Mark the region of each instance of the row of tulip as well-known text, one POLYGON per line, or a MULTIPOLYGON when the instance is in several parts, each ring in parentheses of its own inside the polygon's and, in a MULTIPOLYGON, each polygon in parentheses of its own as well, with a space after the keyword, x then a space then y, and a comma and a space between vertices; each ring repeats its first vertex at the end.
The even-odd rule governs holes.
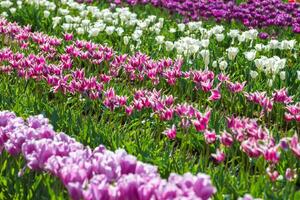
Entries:
POLYGON ((43 14, 42 18, 51 21, 53 28, 59 29, 68 32, 73 31, 79 35, 87 33, 87 37, 94 38, 102 34, 109 37, 113 35, 121 37, 125 45, 130 44, 132 51, 138 50, 142 42, 148 46, 150 37, 155 38, 154 42, 159 48, 164 47, 167 52, 176 49, 178 55, 186 55, 191 56, 199 53, 202 49, 206 49, 210 43, 220 43, 228 38, 232 40, 231 45, 235 44, 236 38, 240 43, 246 43, 245 47, 252 47, 253 43, 256 43, 256 50, 260 51, 274 49, 291 50, 295 48, 295 40, 285 40, 281 42, 276 40, 272 40, 266 45, 256 42, 258 36, 265 38, 254 29, 242 32, 238 30, 229 30, 224 33, 225 28, 221 25, 217 25, 209 29, 205 28, 200 21, 194 22, 175 24, 168 20, 151 15, 146 18, 137 18, 137 14, 130 11, 128 7, 112 9, 106 8, 100 10, 95 6, 87 6, 83 4, 79 4, 71 0, 63 2, 59 2, 55 3, 50 1, 33 1, 35 0, 16 5, 12 3, 7 6, 3 6, 6 11, 8 6, 13 11, 1 13, 5 16, 13 17, 19 13, 27 12, 26 9, 31 10, 32 6, 43 14), (175 27, 169 28, 170 25, 175 27), (178 40, 174 39, 175 35, 178 40), (247 44, 250 40, 250 45, 247 44))
MULTIPOLYGON (((171 51, 173 48, 177 49, 177 53, 187 56, 184 60, 190 60, 191 55, 193 62, 201 60, 200 65, 207 67, 215 67, 217 71, 228 72, 235 72, 232 61, 241 65, 245 65, 245 60, 248 66, 246 68, 248 74, 253 78, 268 76, 268 84, 271 88, 273 84, 279 79, 284 80, 288 77, 295 77, 300 81, 300 71, 290 70, 285 69, 286 63, 290 61, 297 62, 297 53, 298 45, 295 40, 282 40, 284 41, 271 40, 266 44, 256 43, 257 39, 258 32, 254 29, 240 33, 238 30, 231 30, 224 34, 224 26, 216 26, 208 30, 203 27, 201 22, 191 22, 186 25, 182 24, 178 24, 178 32, 176 28, 166 34, 184 32, 187 26, 188 36, 179 38, 179 40, 174 42, 169 40, 165 41, 165 36, 161 35, 157 35, 155 41, 158 43, 149 49, 155 48, 159 45, 165 47, 171 51), (229 37, 231 41, 229 47, 227 42, 224 42, 224 48, 221 53, 219 48, 211 48, 218 43, 208 38, 215 34, 217 41, 222 41, 217 38, 220 38, 229 37), (272 56, 275 49, 282 49, 286 51, 280 54, 287 58, 279 58, 278 56, 268 57, 263 55, 272 56), (240 44, 234 45, 235 38, 237 38, 240 44), (255 65, 255 69, 248 67, 255 65), (241 42, 247 43, 241 46, 241 42), (224 55, 220 57, 216 57, 216 55, 224 55), (197 31, 201 34, 197 36, 197 31), (198 36, 203 39, 198 40, 198 36), (250 40, 250 45, 246 42, 250 40), (255 48, 251 47, 255 43, 255 48)), ((163 18, 158 19, 154 16, 150 16, 145 19, 137 19, 137 14, 131 12, 126 8, 117 8, 115 12, 105 9, 100 11, 96 6, 88 6, 71 1, 62 2, 61 5, 46 1, 29 1, 28 4, 18 4, 16 11, 13 12, 11 16, 19 12, 22 16, 26 9, 30 10, 32 5, 42 12, 48 9, 51 15, 59 14, 62 17, 53 17, 52 21, 57 26, 58 21, 65 20, 69 22, 72 18, 76 18, 75 22, 85 27, 85 30, 94 30, 92 23, 99 25, 99 23, 103 23, 103 30, 101 31, 109 36, 105 28, 116 30, 113 26, 125 26, 121 32, 126 39, 125 45, 129 45, 128 36, 133 27, 134 31, 130 37, 132 41, 141 41, 139 37, 135 36, 135 33, 140 31, 139 36, 142 36, 143 30, 145 34, 144 42, 148 45, 154 42, 149 42, 149 38, 153 37, 152 33, 152 22, 160 31, 164 26, 168 27, 170 22, 164 22, 163 18), (87 19, 90 15, 94 16, 97 21, 87 19), (66 9, 60 8, 56 11, 58 6, 66 6, 66 9), (77 16, 77 12, 83 12, 82 16, 77 16), (73 12, 76 16, 70 16, 73 12), (120 24, 114 25, 118 22, 120 24), (125 28, 125 35, 123 33, 125 28)), ((76 25, 73 30, 81 30, 76 25)), ((134 53, 137 48, 132 48, 134 53)), ((96 36, 100 34, 98 30, 96 36)))
POLYGON ((299 4, 295 2, 291 3, 285 3, 280 0, 264 0, 260 1, 254 0, 250 0, 244 3, 237 4, 232 0, 226 1, 222 0, 210 1, 202 0, 198 1, 194 0, 182 1, 170 0, 172 1, 150 0, 109 0, 114 3, 118 4, 125 2, 129 4, 134 5, 139 3, 144 4, 148 3, 168 9, 172 12, 176 12, 190 19, 195 20, 202 18, 206 19, 213 18, 217 21, 227 20, 228 21, 234 20, 242 22, 246 27, 254 27, 265 28, 270 26, 287 27, 291 27, 294 33, 300 33, 300 21, 299 4))
MULTIPOLYGON (((167 83, 171 85, 175 84, 178 78, 190 79, 195 84, 197 88, 205 92, 211 92, 211 96, 207 99, 210 101, 218 101, 221 97, 221 87, 224 83, 231 93, 242 93, 245 83, 231 83, 229 77, 223 74, 219 74, 216 79, 219 83, 213 88, 215 74, 211 71, 193 71, 184 72, 180 70, 181 66, 180 63, 172 69, 172 61, 169 60, 161 61, 161 65, 152 65, 141 68, 140 64, 143 63, 144 56, 133 57, 128 60, 129 64, 124 64, 126 57, 118 56, 114 59, 110 65, 110 76, 104 74, 100 75, 100 81, 97 80, 99 76, 94 76, 87 78, 85 76, 85 70, 81 70, 77 69, 70 71, 74 62, 74 58, 78 55, 85 55, 86 57, 96 55, 101 57, 98 61, 102 62, 103 58, 110 60, 113 55, 110 49, 103 48, 104 56, 99 52, 89 54, 89 52, 80 52, 75 53, 74 48, 72 45, 66 47, 62 54, 49 53, 47 49, 47 55, 41 56, 36 56, 32 54, 27 57, 20 52, 14 53, 7 49, 1 50, 1 61, 10 64, 2 67, 3 72, 10 73, 15 69, 20 76, 27 78, 44 79, 52 86, 54 92, 61 90, 65 93, 73 93, 86 94, 93 99, 99 99, 104 91, 104 84, 109 82, 113 77, 118 78, 120 70, 126 73, 133 81, 136 77, 143 81, 145 74, 152 80, 156 80, 165 79, 167 83), (54 56, 60 58, 60 63, 45 64, 52 61, 48 58, 54 56), (154 71, 152 66, 159 68, 149 77, 149 73, 154 71), (167 67, 167 71, 162 69, 167 67), (132 70, 133 66, 137 69, 132 70)), ((290 104, 294 101, 287 93, 286 89, 283 89, 273 92, 271 99, 264 93, 255 92, 243 94, 248 100, 261 105, 265 112, 271 112, 274 102, 280 102, 286 105, 290 104)), ((127 102, 128 97, 124 96, 116 96, 112 90, 104 101, 107 106, 112 110, 119 106, 124 107, 128 114, 131 114, 134 109, 141 110, 144 106, 148 108, 150 104, 134 101, 128 107, 127 102), (115 100, 120 98, 122 102, 115 100)), ((24 30, 20 27, 10 23, 4 20, 2 30, 12 38, 20 38, 20 34, 24 38, 24 30)), ((172 119, 176 110, 176 106, 172 108, 168 105, 162 104, 159 114, 160 118, 168 121, 172 119)), ((201 123, 202 119, 198 117, 196 121, 190 115, 188 119, 181 124, 190 124, 191 119, 193 123, 198 131, 205 130, 207 123, 201 123), (198 129, 197 126, 203 127, 198 129)), ((33 42, 42 43, 39 41, 61 41, 57 39, 50 39, 40 34, 35 33, 29 34, 25 37, 31 37, 33 42)), ((293 113, 288 112, 284 115, 288 121, 293 120, 299 121, 299 112, 293 113)), ((93 43, 85 43, 76 41, 77 46, 81 47, 89 45, 93 47, 93 43)), ((154 106, 152 111, 158 112, 154 106)), ((28 47, 29 52, 33 52, 28 47)), ((50 52, 55 52, 55 48, 50 52)), ((152 101, 151 98, 146 101, 152 101)), ((289 106, 289 105, 286 110, 289 111, 289 106)), ((170 99, 174 98, 170 95, 170 99)), ((298 104, 295 104, 296 109, 298 104)), ((169 138, 174 139, 174 136, 169 138)), ((165 97, 163 99, 169 98, 165 97)))
MULTIPOLYGON (((83 145, 64 133, 56 133, 53 129, 48 120, 41 115, 29 117, 26 121, 16 116, 13 112, 5 111, 0 111, 0 153, 5 150, 12 156, 20 155, 26 159, 26 167, 32 170, 46 171, 59 178, 67 189, 72 199, 76 200, 83 199, 89 200, 106 199, 138 199, 142 200, 159 199, 209 199, 217 191, 212 185, 209 176, 200 173, 195 176, 189 173, 187 173, 182 176, 174 173, 169 176, 168 181, 160 177, 156 167, 139 161, 134 156, 127 154, 125 150, 119 149, 114 152, 107 150, 102 144, 93 150, 83 145)), ((25 167, 19 173, 20 177, 24 173, 25 167)))

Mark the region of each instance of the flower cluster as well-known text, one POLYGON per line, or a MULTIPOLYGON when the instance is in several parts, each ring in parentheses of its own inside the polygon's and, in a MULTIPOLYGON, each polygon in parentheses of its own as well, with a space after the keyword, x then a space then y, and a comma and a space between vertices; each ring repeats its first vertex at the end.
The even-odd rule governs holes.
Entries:
POLYGON ((32 170, 41 170, 49 172, 60 179, 69 192, 72 199, 84 199, 88 200, 101 199, 139 199, 143 200, 152 199, 180 199, 184 198, 195 199, 209 199, 217 191, 212 185, 209 176, 202 174, 194 175, 187 173, 182 176, 174 173, 169 176, 168 180, 162 179, 159 175, 156 167, 139 161, 134 156, 127 154, 125 150, 119 149, 114 152, 107 150, 102 144, 93 150, 83 145, 64 133, 56 133, 53 129, 48 120, 41 115, 29 117, 26 121, 18 117, 14 113, 7 111, 0 111, 0 150, 5 149, 10 155, 21 155, 25 158, 27 167, 32 170))
MULTIPOLYGON (((295 33, 300 33, 300 29, 299 4, 294 3, 290 4, 285 3, 280 0, 264 0, 260 1, 254 0, 247 1, 246 3, 242 3, 238 5, 233 1, 225 1, 221 0, 211 1, 207 1, 203 0, 199 1, 190 0, 186 1, 175 1, 173 0, 165 2, 166 1, 152 0, 125 0, 123 1, 133 5, 140 3, 149 3, 169 9, 170 11, 177 12, 182 15, 193 20, 196 20, 200 18, 208 19, 209 18, 213 18, 217 21, 226 20, 230 21, 235 20, 242 22, 245 26, 250 27, 265 27, 272 26, 287 27, 291 27, 295 33)), ((112 1, 117 4, 122 2, 119 0, 112 1)))

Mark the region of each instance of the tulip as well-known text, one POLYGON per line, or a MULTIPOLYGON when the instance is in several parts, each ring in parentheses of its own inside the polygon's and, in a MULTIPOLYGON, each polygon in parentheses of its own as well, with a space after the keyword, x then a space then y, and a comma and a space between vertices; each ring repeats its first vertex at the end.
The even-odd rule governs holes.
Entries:
POLYGON ((218 149, 217 148, 217 152, 214 154, 212 154, 212 157, 217 161, 215 162, 220 163, 224 161, 225 159, 225 154, 218 149))
POLYGON ((69 41, 73 40, 73 34, 65 33, 64 36, 65 41, 69 41))
POLYGON ((199 120, 192 120, 192 122, 198 132, 204 131, 206 128, 206 124, 203 122, 199 120))
POLYGON ((238 82, 234 83, 229 81, 227 83, 228 88, 231 92, 236 93, 241 92, 243 90, 246 83, 247 82, 239 83, 238 82))
POLYGON ((210 131, 206 130, 204 132, 204 137, 207 144, 211 144, 215 142, 217 138, 216 133, 214 131, 210 131))
POLYGON ((254 60, 256 55, 256 51, 254 50, 247 52, 244 53, 245 57, 248 61, 253 61, 254 60))
MULTIPOLYGON (((187 173, 182 176, 172 173, 167 180, 162 179, 157 172, 157 167, 137 161, 136 157, 127 154, 125 150, 120 149, 113 152, 108 150, 102 145, 93 150, 83 145, 64 133, 55 133, 48 120, 40 116, 28 118, 26 121, 7 111, 4 111, 0 113, 0 149, 5 146, 6 150, 13 155, 17 150, 21 156, 23 156, 28 168, 32 170, 39 170, 57 177, 62 181, 72 199, 96 199, 100 198, 111 199, 135 199, 144 197, 150 199, 156 197, 160 199, 169 198, 174 196, 178 198, 185 198, 210 199, 217 190, 212 186, 209 176, 202 174, 194 175, 187 173), (5 140, 3 134, 2 130, 5 130, 5 140)), ((169 135, 171 139, 176 137, 176 130, 174 124, 169 135)))
POLYGON ((276 171, 272 171, 268 166, 267 170, 267 174, 272 182, 274 182, 278 179, 279 175, 278 171, 274 170, 276 171))
POLYGON ((279 161, 280 155, 277 149, 275 148, 269 148, 271 149, 267 149, 264 154, 265 160, 266 160, 274 164, 277 164, 279 161))
POLYGON ((224 131, 221 136, 221 142, 224 146, 229 147, 233 144, 233 139, 231 135, 225 131, 224 131))
POLYGON ((292 181, 296 179, 297 177, 297 170, 295 169, 291 170, 293 169, 287 168, 286 170, 285 177, 287 180, 291 182, 292 181))
POLYGON ((236 56, 239 51, 239 49, 235 47, 231 47, 226 50, 228 54, 228 59, 230 60, 234 60, 236 56))
POLYGON ((172 127, 164 131, 163 134, 167 136, 168 138, 168 139, 172 140, 176 138, 176 129, 175 125, 172 125, 172 127))
POLYGON ((209 98, 210 101, 216 101, 220 99, 221 97, 221 93, 220 95, 219 89, 212 89, 211 92, 211 96, 209 98))

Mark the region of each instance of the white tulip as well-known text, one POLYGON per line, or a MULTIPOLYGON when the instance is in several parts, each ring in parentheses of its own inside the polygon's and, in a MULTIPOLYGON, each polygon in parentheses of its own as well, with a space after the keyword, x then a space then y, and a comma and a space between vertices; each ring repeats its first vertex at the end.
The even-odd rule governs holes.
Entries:
POLYGON ((11 1, 7 0, 6 1, 2 1, 0 2, 0 6, 3 8, 8 8, 12 6, 13 4, 11 1))
POLYGON ((152 21, 150 22, 156 22, 154 21, 158 18, 154 15, 151 15, 147 17, 152 21))
POLYGON ((198 45, 194 44, 192 45, 190 45, 190 49, 186 49, 186 52, 188 52, 184 55, 196 54, 199 50, 200 47, 198 45))
POLYGON ((68 9, 64 9, 60 8, 58 9, 58 13, 59 13, 64 16, 68 14, 69 14, 69 10, 68 9))
POLYGON ((227 35, 232 38, 237 38, 239 35, 239 30, 237 30, 233 29, 232 31, 231 29, 227 35))
POLYGON ((252 50, 248 52, 244 52, 245 58, 249 61, 253 61, 255 59, 256 55, 256 51, 254 50, 252 50))
POLYGON ((169 32, 172 33, 176 33, 177 30, 174 28, 170 28, 169 32))
POLYGON ((115 30, 115 27, 113 26, 107 26, 105 30, 105 31, 107 34, 108 35, 112 35, 115 30))
POLYGON ((135 51, 135 47, 132 43, 130 46, 130 49, 132 52, 135 51))
MULTIPOLYGON (((69 15, 66 15, 64 18, 65 18, 65 20, 67 23, 72 23, 74 20, 73 17, 69 15)), ((44 16, 45 16, 45 14, 49 16, 50 15, 50 12, 49 11, 44 11, 44 16), (49 12, 48 14, 47 12, 49 12), (45 12, 46 12, 46 13, 45 12), (49 14, 49 15, 48 15, 49 14)))
POLYGON ((156 36, 155 39, 159 45, 163 44, 165 37, 166 36, 164 36, 158 35, 160 36, 156 36))
POLYGON ((197 22, 190 22, 187 24, 190 31, 196 31, 194 30, 198 29, 198 25, 197 22))
POLYGON ((130 38, 131 37, 125 36, 124 35, 123 40, 125 45, 128 45, 130 38))
POLYGON ((243 34, 246 40, 252 40, 256 39, 258 35, 258 31, 255 29, 250 29, 252 30, 245 31, 243 34))
POLYGON ((258 75, 258 72, 256 71, 251 70, 250 73, 251 78, 256 79, 258 75))
POLYGON ((53 28, 54 28, 60 23, 61 17, 53 17, 52 20, 53 28))
MULTIPOLYGON (((76 29, 77 34, 81 35, 85 33, 83 32, 85 32, 83 28, 80 27, 76 29)), ((90 37, 90 36, 89 35, 89 37, 90 37)))
POLYGON ((238 36, 238 39, 239 43, 243 43, 246 39, 246 38, 245 34, 242 34, 238 36))
POLYGON ((300 71, 297 71, 297 80, 300 80, 300 71))
POLYGON ((166 41, 165 44, 167 52, 168 51, 172 51, 174 47, 174 46, 173 42, 169 41, 166 41))
POLYGON ((212 67, 216 68, 218 66, 218 62, 217 61, 213 61, 212 66, 212 67))
POLYGON ((158 27, 154 29, 154 31, 156 34, 160 34, 161 30, 161 28, 158 28, 158 27))
POLYGON ((16 8, 11 8, 9 9, 12 15, 13 14, 16 12, 16 8))
POLYGON ((268 47, 269 45, 270 49, 276 49, 280 47, 280 42, 277 40, 273 40, 269 41, 268 47))
POLYGON ((200 54, 203 58, 206 69, 207 68, 209 64, 210 60, 210 54, 209 50, 204 49, 200 51, 200 54))
POLYGON ((65 24, 61 24, 63 25, 61 26, 64 31, 66 32, 72 28, 72 25, 67 23, 63 23, 65 24))
POLYGON ((216 35, 216 34, 220 34, 225 30, 223 26, 221 25, 217 25, 215 26, 211 29, 212 33, 216 35))
POLYGON ((273 81, 274 80, 270 79, 268 81, 268 86, 271 87, 273 86, 273 81))
POLYGON ((1 16, 5 18, 9 16, 8 15, 7 12, 3 12, 2 11, 1 16))
POLYGON ((283 80, 287 79, 286 78, 286 72, 285 71, 281 71, 279 75, 280 75, 280 79, 283 80))
POLYGON ((92 27, 89 31, 88 29, 89 37, 95 37, 99 35, 100 31, 100 29, 95 27, 93 29, 92 27))
POLYGON ((227 52, 229 61, 230 60, 234 60, 236 56, 239 51, 239 49, 235 47, 230 47, 226 50, 227 52))
POLYGON ((228 64, 225 60, 221 60, 223 61, 219 62, 219 68, 224 71, 224 69, 225 71, 228 66, 228 64))
POLYGON ((182 32, 184 32, 185 28, 185 24, 178 24, 178 30, 182 32))
POLYGON ((205 40, 201 40, 200 43, 203 48, 207 48, 209 45, 209 39, 203 39, 205 40))
POLYGON ((21 9, 22 7, 22 1, 18 0, 17 3, 18 8, 21 9))
POLYGON ((48 18, 50 16, 50 12, 47 10, 46 9, 43 13, 45 18, 48 18))
POLYGON ((122 27, 118 27, 116 30, 116 31, 118 35, 118 36, 122 36, 123 32, 124 34, 124 29, 122 27))
POLYGON ((82 20, 82 24, 85 28, 86 27, 90 24, 90 20, 86 19, 82 20))
POLYGON ((223 34, 216 34, 215 37, 216 35, 216 40, 219 42, 223 41, 225 37, 225 35, 223 34))
POLYGON ((137 26, 140 27, 141 30, 143 30, 147 28, 147 23, 146 23, 143 21, 138 21, 137 26))
POLYGON ((139 40, 143 33, 142 30, 138 30, 138 29, 134 31, 132 35, 132 39, 135 41, 139 40))
POLYGON ((285 68, 286 60, 287 59, 281 59, 277 56, 274 56, 270 58, 268 58, 264 56, 260 57, 262 58, 256 59, 254 60, 256 67, 268 74, 276 74, 281 70, 285 68))
POLYGON ((97 21, 94 25, 94 28, 97 28, 99 31, 100 32, 104 31, 106 27, 106 24, 100 21, 98 23, 97 21))
POLYGON ((262 51, 264 49, 264 45, 262 44, 256 44, 255 47, 254 47, 256 51, 262 51))
POLYGON ((297 41, 293 39, 294 40, 290 40, 289 39, 288 44, 290 50, 294 49, 297 42, 297 41))
MULTIPOLYGON (((72 17, 68 20, 71 20, 75 23, 80 23, 82 19, 80 19, 82 18, 78 16, 76 17, 72 17)), ((65 19, 67 16, 69 15, 65 16, 65 19)))

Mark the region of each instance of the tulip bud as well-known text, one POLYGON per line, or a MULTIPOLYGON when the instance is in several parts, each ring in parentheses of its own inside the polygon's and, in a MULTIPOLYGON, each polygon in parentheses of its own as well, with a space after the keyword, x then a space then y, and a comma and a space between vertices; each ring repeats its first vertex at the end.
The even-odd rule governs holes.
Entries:
POLYGON ((281 71, 280 74, 280 78, 281 80, 285 80, 286 78, 286 72, 285 71, 281 71))
POLYGON ((45 10, 44 13, 44 17, 47 18, 50 16, 50 12, 47 10, 45 10))
POLYGON ((228 65, 228 63, 224 60, 219 63, 219 68, 224 71, 224 69, 225 71, 228 65))
POLYGON ((252 79, 256 79, 258 75, 258 72, 256 71, 251 70, 250 73, 250 75, 252 79))
POLYGON ((224 34, 216 34, 215 37, 216 35, 216 40, 219 42, 223 41, 225 37, 224 34))

